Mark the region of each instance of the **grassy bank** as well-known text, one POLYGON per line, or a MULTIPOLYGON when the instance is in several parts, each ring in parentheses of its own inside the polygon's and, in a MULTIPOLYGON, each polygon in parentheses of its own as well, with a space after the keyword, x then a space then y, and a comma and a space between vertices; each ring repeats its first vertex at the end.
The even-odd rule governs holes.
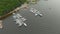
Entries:
POLYGON ((25 0, 0 0, 0 16, 2 16, 8 13, 17 7, 20 6, 25 2, 27 1, 25 0))

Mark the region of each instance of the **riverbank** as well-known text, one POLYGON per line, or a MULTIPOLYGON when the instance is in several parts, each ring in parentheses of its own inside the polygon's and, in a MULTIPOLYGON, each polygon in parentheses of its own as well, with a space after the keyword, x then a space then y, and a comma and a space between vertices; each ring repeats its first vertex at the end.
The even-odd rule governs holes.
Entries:
POLYGON ((0 20, 4 19, 9 16, 13 14, 11 13, 13 13, 19 10, 28 6, 28 5, 29 4, 25 3, 23 4, 12 11, 11 10, 8 14, 1 16, 0 15, 0 20))

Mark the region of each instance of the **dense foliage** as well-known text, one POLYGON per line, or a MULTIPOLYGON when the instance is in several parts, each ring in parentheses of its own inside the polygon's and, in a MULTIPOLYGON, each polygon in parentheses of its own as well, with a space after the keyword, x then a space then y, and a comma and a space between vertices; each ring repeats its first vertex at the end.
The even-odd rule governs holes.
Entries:
POLYGON ((2 16, 14 9, 19 6, 20 6, 25 2, 27 1, 25 0, 0 0, 0 16, 2 16))

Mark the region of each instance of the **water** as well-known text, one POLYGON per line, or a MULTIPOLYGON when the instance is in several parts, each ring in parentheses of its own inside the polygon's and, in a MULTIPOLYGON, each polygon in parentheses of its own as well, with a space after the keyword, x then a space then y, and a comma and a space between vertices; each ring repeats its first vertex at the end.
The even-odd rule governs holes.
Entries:
POLYGON ((25 27, 24 28, 24 24, 22 27, 18 27, 15 23, 16 22, 11 21, 13 20, 11 15, 10 17, 9 17, 5 19, 3 25, 4 23, 4 30, 3 28, 0 32, 0 34, 60 34, 60 0, 50 0, 46 1, 40 1, 36 4, 33 5, 35 6, 31 5, 29 6, 33 8, 34 8, 40 11, 43 15, 43 17, 38 17, 40 16, 37 17, 36 18, 32 12, 31 14, 29 10, 30 8, 27 10, 20 10, 20 12, 19 13, 24 17, 28 19, 28 20, 24 22, 29 26, 25 27), (49 9, 50 8, 52 9, 49 9))

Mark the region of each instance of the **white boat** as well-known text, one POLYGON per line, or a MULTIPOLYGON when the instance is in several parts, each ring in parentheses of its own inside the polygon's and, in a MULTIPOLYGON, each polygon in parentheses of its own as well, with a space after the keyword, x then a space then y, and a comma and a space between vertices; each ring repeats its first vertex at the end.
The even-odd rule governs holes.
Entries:
POLYGON ((30 12, 34 13, 36 17, 37 16, 44 16, 40 13, 41 12, 33 8, 30 8, 30 12))
POLYGON ((19 14, 13 13, 13 17, 15 22, 17 23, 15 24, 20 24, 17 26, 23 26, 21 25, 27 26, 26 22, 25 24, 24 21, 28 20, 26 19, 19 14))

